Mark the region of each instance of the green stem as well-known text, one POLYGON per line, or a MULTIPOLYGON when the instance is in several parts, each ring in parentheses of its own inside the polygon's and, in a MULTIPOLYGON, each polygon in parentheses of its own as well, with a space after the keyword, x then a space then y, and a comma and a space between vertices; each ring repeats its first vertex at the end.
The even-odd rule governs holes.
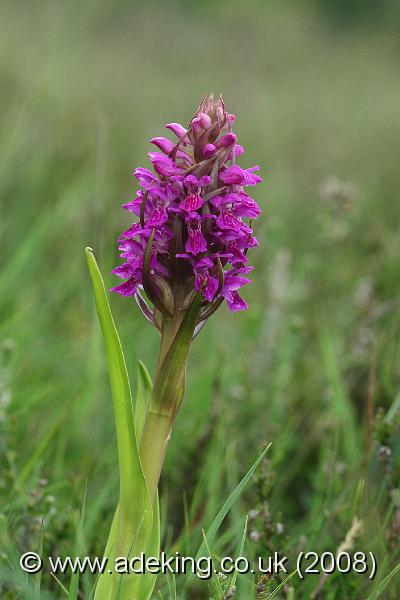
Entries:
POLYGON ((177 334, 187 311, 178 307, 183 300, 182 295, 177 289, 174 296, 176 309, 171 317, 163 316, 162 322, 160 348, 156 373, 157 375, 166 355, 177 334))
POLYGON ((154 500, 161 471, 164 461, 171 430, 172 427, 170 417, 159 413, 155 412, 150 408, 147 416, 140 447, 140 453, 143 471, 144 472, 150 498, 152 502, 154 500))
MULTIPOLYGON (((180 399, 171 397, 168 406, 160 406, 159 398, 153 394, 147 415, 140 444, 140 453, 142 465, 151 501, 153 502, 165 457, 177 406, 184 392, 184 380, 179 391, 180 399)), ((176 311, 171 318, 164 318, 161 335, 160 349, 156 372, 156 377, 153 388, 158 389, 157 379, 160 375, 161 367, 180 327, 184 316, 184 311, 176 311)))
POLYGON ((151 501, 155 498, 158 483, 165 457, 168 443, 176 414, 183 397, 185 386, 185 372, 187 359, 194 330, 200 309, 201 299, 199 294, 194 300, 189 308, 185 310, 177 310, 171 318, 164 318, 162 329, 160 351, 150 406, 147 414, 140 446, 140 457, 151 501))

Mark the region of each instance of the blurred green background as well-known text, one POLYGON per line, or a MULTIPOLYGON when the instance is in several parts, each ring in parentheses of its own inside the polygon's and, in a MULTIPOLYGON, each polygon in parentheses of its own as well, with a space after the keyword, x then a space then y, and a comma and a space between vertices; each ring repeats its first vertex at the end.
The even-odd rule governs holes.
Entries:
MULTIPOLYGON (((222 92, 228 110, 237 114, 236 132, 246 149, 241 165, 261 164, 264 182, 253 194, 264 211, 255 228, 260 245, 253 254, 253 283, 244 293, 250 310, 232 315, 223 307, 210 321, 192 348, 185 401, 174 430, 162 483, 164 547, 194 554, 201 541, 201 532, 268 441, 273 443, 261 470, 232 511, 215 546, 216 555, 234 551, 242 535, 245 514, 252 509, 246 554, 264 554, 269 548, 293 553, 302 547, 319 551, 337 549, 357 517, 364 522, 354 547, 376 553, 380 568, 374 583, 361 576, 332 577, 322 583, 318 599, 368 598, 399 561, 400 511, 398 421, 400 366, 400 228, 399 194, 400 120, 400 11, 398 2, 289 1, 107 2, 103 0, 16 2, 2 0, 0 26, 0 257, 0 539, 3 548, 0 596, 9 599, 34 597, 15 560, 22 551, 39 548, 42 517, 46 553, 73 554, 77 520, 87 484, 86 550, 92 555, 101 554, 117 496, 118 479, 112 406, 103 350, 83 250, 89 244, 94 250, 108 288, 115 283, 110 271, 118 262, 115 239, 129 224, 129 216, 119 207, 137 191, 132 168, 147 165, 148 139, 163 134, 164 122, 187 122, 204 94, 222 92)), ((112 296, 111 303, 134 385, 138 357, 154 370, 159 339, 130 300, 112 296)), ((239 579, 235 598, 266 598, 280 580, 258 581, 258 592, 248 576, 239 579)), ((294 579, 275 598, 308 599, 321 583, 318 575, 303 582, 294 579)), ((178 598, 213 598, 207 583, 184 592, 184 580, 178 579, 178 598)), ((44 571, 40 597, 62 597, 57 583, 44 571)), ((379 597, 398 600, 400 585, 395 576, 379 597)), ((89 598, 94 579, 87 575, 81 583, 81 597, 89 598)), ((174 598, 166 581, 160 578, 162 598, 174 598)))

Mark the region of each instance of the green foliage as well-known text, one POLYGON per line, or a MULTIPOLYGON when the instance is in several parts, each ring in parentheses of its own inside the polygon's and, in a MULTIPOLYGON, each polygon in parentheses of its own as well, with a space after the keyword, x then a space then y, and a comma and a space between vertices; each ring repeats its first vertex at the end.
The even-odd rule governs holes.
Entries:
POLYGON ((140 443, 146 416, 151 399, 152 387, 152 383, 150 375, 146 367, 142 361, 139 361, 137 371, 137 380, 136 395, 134 415, 134 419, 136 438, 140 443))
MULTIPOLYGON (((119 502, 107 544, 106 553, 112 566, 116 557, 130 558, 144 552, 150 556, 157 556, 159 552, 159 522, 158 503, 154 503, 154 511, 150 500, 141 464, 129 383, 123 352, 111 313, 102 278, 91 249, 87 248, 86 253, 89 270, 92 281, 97 311, 108 359, 108 367, 113 398, 118 448, 120 488, 119 502)), ((150 597, 155 583, 155 576, 147 573, 142 576, 131 574, 105 573, 100 576, 96 587, 95 600, 145 600, 150 597)), ((137 402, 140 412, 145 412, 146 393, 144 387, 150 388, 151 384, 144 366, 140 367, 139 376, 142 381, 138 385, 139 395, 137 402)), ((138 437, 141 431, 137 427, 138 437)))

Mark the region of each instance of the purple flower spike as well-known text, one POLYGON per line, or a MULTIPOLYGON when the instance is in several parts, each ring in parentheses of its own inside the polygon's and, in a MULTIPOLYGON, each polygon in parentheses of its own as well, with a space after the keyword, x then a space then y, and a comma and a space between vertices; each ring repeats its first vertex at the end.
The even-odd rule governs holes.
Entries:
POLYGON ((142 188, 134 198, 123 205, 126 210, 136 215, 137 219, 119 238, 120 255, 125 261, 112 272, 125 281, 111 290, 125 296, 139 295, 142 301, 141 292, 143 288, 153 304, 153 322, 162 328, 162 319, 171 317, 178 306, 181 311, 188 307, 195 292, 199 292, 203 299, 199 322, 209 317, 225 298, 230 311, 246 310, 247 305, 237 291, 250 281, 246 275, 253 269, 248 264, 247 251, 258 244, 250 223, 260 215, 260 207, 245 191, 245 186, 254 186, 263 180, 256 173, 260 167, 243 168, 234 162, 244 151, 232 129, 236 116, 227 113, 221 96, 216 101, 212 95, 203 99, 199 108, 186 129, 178 123, 170 123, 165 126, 177 137, 173 140, 163 137, 154 137, 151 141, 159 151, 148 153, 154 170, 136 168, 134 174, 142 188))

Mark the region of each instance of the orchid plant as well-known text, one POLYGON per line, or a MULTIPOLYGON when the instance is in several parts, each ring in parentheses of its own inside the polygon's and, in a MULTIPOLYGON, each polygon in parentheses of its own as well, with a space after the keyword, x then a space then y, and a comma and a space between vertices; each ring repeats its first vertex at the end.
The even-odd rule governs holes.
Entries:
MULTIPOLYGON (((157 487, 173 425, 184 395, 186 363, 192 341, 207 321, 225 300, 231 311, 245 310, 248 306, 237 291, 251 280, 246 276, 253 268, 248 264, 247 251, 258 244, 250 223, 261 213, 257 204, 244 190, 259 183, 258 165, 244 170, 235 161, 244 152, 233 131, 235 116, 226 111, 222 97, 215 100, 212 95, 203 99, 187 128, 177 123, 165 125, 176 137, 175 142, 162 136, 151 139, 160 152, 148 152, 153 169, 138 168, 133 172, 141 188, 123 208, 138 218, 118 239, 120 254, 124 262, 112 271, 124 280, 111 291, 134 299, 145 318, 159 330, 161 338, 154 386, 144 365, 139 365, 136 401, 133 409, 125 361, 101 276, 91 249, 86 250, 99 319, 107 351, 116 423, 120 478, 120 496, 104 554, 111 560, 118 556, 136 556, 142 552, 150 556, 158 556, 160 543, 160 529, 157 487)), ((155 575, 121 575, 105 573, 98 580, 94 600, 148 600, 155 586, 155 575)))

